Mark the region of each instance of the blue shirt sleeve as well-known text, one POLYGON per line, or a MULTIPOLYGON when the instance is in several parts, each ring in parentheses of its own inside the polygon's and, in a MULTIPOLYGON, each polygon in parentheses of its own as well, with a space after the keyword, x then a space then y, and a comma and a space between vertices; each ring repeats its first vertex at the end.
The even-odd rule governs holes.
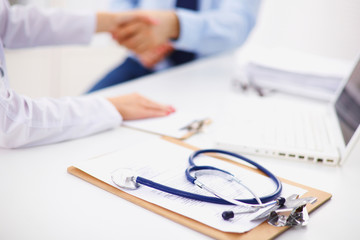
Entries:
POLYGON ((125 10, 129 10, 134 8, 138 6, 138 4, 139 0, 111 0, 110 3, 110 10, 115 11, 121 10, 119 11, 125 10))
POLYGON ((201 55, 207 55, 234 48, 239 46, 244 43, 255 24, 261 0, 221 0, 217 8, 198 12, 184 9, 177 9, 176 11, 179 19, 180 27, 180 36, 174 43, 175 47, 178 49, 195 52, 201 55))

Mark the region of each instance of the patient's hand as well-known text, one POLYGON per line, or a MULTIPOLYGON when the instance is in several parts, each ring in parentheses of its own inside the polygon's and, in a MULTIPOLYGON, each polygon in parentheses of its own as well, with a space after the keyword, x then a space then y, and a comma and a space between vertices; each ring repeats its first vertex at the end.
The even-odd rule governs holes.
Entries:
POLYGON ((151 49, 143 53, 138 55, 138 57, 143 66, 150 69, 152 68, 158 63, 167 57, 174 49, 171 43, 166 43, 164 44, 159 46, 153 49, 151 49))
POLYGON ((166 116, 174 112, 175 110, 174 108, 168 105, 159 104, 144 97, 136 93, 130 94, 111 98, 107 98, 115 107, 122 116, 124 120, 131 120, 147 118, 155 117, 159 117, 166 116))

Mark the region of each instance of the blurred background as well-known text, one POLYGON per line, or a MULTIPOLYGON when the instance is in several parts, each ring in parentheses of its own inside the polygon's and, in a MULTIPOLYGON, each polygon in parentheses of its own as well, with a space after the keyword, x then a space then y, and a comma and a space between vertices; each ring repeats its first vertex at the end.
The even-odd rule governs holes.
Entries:
MULTIPOLYGON (((268 48, 284 47, 322 56, 355 62, 360 55, 360 30, 359 26, 360 20, 360 0, 264 0, 258 19, 257 25, 244 47, 245 48, 249 45, 257 45, 268 48)), ((99 79, 109 70, 120 63, 124 58, 126 50, 112 41, 109 35, 101 34, 95 36, 90 46, 45 47, 33 49, 6 50, 7 65, 9 73, 11 87, 19 93, 34 97, 40 97, 44 96, 57 97, 83 94, 91 84, 99 79), (31 81, 26 79, 30 77, 31 81)), ((10 0, 10 4, 33 4, 45 7, 52 7, 76 10, 88 10, 92 11, 108 9, 109 0, 10 0)))

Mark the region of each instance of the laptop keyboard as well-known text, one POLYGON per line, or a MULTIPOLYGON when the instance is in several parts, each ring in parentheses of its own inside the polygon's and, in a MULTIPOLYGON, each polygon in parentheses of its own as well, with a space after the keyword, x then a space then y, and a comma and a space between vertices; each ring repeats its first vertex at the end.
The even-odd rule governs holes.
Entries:
POLYGON ((327 156, 328 152, 336 154, 336 149, 334 141, 329 133, 330 125, 329 118, 324 107, 318 107, 310 108, 304 105, 296 105, 292 106, 281 104, 278 105, 271 102, 264 102, 259 105, 241 103, 240 110, 226 111, 227 118, 223 124, 221 135, 219 142, 227 143, 233 145, 243 146, 240 151, 244 151, 248 148, 249 152, 253 151, 262 155, 275 155, 281 157, 303 159, 313 161, 327 161, 330 163, 335 161, 331 155, 327 156), (326 157, 318 157, 322 152, 326 157))
POLYGON ((264 144, 271 146, 280 146, 292 149, 308 149, 312 151, 324 151, 325 148, 330 146, 331 144, 326 128, 326 122, 322 114, 314 113, 302 114, 298 111, 289 114, 285 115, 280 118, 275 119, 273 118, 269 121, 263 122, 263 133, 258 135, 262 136, 259 140, 264 139, 264 144))

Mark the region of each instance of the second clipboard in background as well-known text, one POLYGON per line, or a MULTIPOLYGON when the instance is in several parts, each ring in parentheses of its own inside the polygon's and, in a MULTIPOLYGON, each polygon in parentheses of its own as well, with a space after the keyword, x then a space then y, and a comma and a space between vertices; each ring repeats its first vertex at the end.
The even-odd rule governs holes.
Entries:
POLYGON ((211 124, 211 119, 207 116, 202 116, 199 114, 178 110, 169 116, 149 119, 126 121, 123 124, 123 126, 138 130, 147 132, 163 136, 171 137, 182 140, 187 138, 206 129, 207 125, 211 124))

